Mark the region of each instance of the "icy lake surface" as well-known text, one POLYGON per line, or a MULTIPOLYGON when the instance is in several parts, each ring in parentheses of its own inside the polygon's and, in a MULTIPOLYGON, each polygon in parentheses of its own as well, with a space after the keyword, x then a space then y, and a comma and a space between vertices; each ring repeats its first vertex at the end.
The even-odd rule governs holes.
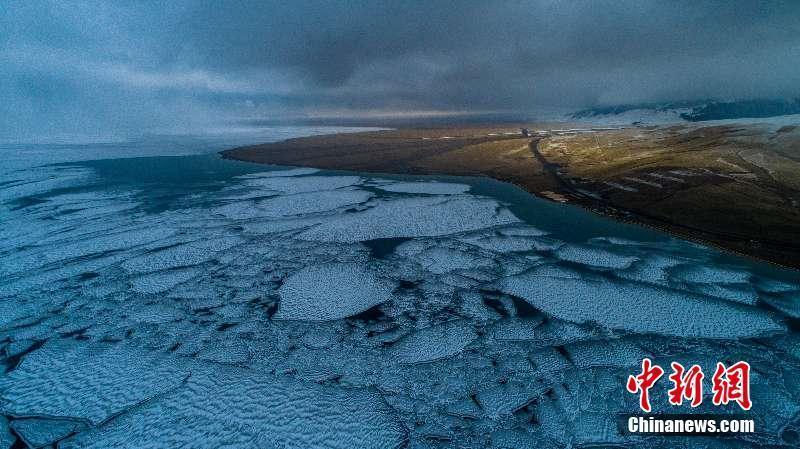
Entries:
MULTIPOLYGON (((509 185, 485 179, 382 176, 256 165, 222 160, 214 152, 237 141, 153 140, 142 143, 98 145, 6 145, 1 147, 0 210, 0 447, 136 447, 384 448, 741 447, 797 447, 800 443, 800 276, 643 229, 612 222, 572 207, 538 200, 509 185), (716 362, 748 361, 753 368, 751 384, 757 433, 723 438, 643 438, 620 435, 617 415, 637 412, 637 397, 624 391, 626 376, 635 372, 644 356, 667 368, 672 361, 702 365, 709 379, 716 362)), ((666 404, 666 375, 651 394, 655 413, 739 413, 738 406, 713 407, 708 387, 703 405, 695 410, 666 404)), ((285 130, 260 140, 316 131, 285 130)))

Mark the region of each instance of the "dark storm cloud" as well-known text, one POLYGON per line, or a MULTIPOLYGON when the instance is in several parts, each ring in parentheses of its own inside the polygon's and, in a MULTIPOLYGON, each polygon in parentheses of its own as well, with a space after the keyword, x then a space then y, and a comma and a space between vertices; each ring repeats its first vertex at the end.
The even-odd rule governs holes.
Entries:
POLYGON ((532 114, 554 108, 573 108, 612 103, 710 98, 786 97, 800 95, 800 2, 710 1, 614 1, 424 2, 420 1, 276 2, 219 1, 87 3, 10 2, 0 17, 0 66, 2 113, 11 118, 5 127, 23 129, 39 126, 44 115, 55 129, 79 121, 85 126, 135 127, 204 122, 242 117, 441 111, 510 111, 532 114))

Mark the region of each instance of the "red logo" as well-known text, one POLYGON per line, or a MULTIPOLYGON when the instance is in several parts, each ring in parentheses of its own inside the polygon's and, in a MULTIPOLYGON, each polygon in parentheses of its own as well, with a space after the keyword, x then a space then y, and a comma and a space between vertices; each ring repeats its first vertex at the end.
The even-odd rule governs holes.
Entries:
POLYGON ((750 377, 750 366, 747 362, 741 361, 727 368, 721 363, 718 362, 712 381, 713 401, 714 405, 727 405, 730 401, 737 402, 742 409, 747 410, 751 409, 752 403, 750 397, 749 379, 750 377))
POLYGON ((704 375, 700 366, 695 364, 690 367, 688 371, 679 363, 672 361, 671 366, 673 371, 669 378, 673 382, 673 387, 668 391, 668 395, 670 404, 678 406, 683 404, 683 399, 691 400, 691 406, 696 407, 702 403, 703 397, 703 386, 702 382, 704 375))
POLYGON ((629 392, 634 394, 638 392, 640 395, 640 408, 646 412, 651 412, 651 406, 649 400, 649 391, 658 379, 664 374, 664 370, 659 365, 653 365, 650 359, 646 358, 642 360, 642 372, 636 376, 629 376, 626 387, 629 392))
MULTIPOLYGON (((718 363, 712 379, 713 404, 717 406, 735 402, 744 410, 749 410, 752 405, 750 397, 750 365, 746 362, 740 361, 726 368, 723 363, 718 363)), ((672 373, 668 377, 673 386, 668 391, 668 402, 676 407, 682 405, 684 400, 688 401, 692 408, 699 406, 703 400, 703 381, 705 377, 701 367, 697 363, 686 369, 680 363, 671 362, 672 373)), ((650 359, 646 358, 642 360, 642 372, 637 375, 630 375, 627 380, 626 388, 628 392, 639 395, 640 408, 647 413, 651 411, 649 391, 662 376, 665 372, 660 366, 653 364, 650 359)))

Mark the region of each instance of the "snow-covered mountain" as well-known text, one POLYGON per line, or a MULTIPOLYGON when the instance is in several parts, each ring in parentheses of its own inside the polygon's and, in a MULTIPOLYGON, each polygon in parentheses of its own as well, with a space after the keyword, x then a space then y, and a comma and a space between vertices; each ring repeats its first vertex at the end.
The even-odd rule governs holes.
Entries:
POLYGON ((666 103, 648 103, 594 107, 568 114, 567 119, 597 123, 616 124, 659 124, 679 122, 694 122, 716 120, 725 120, 751 118, 755 119, 800 114, 800 98, 788 100, 771 100, 765 99, 755 100, 721 101, 709 100, 666 103))

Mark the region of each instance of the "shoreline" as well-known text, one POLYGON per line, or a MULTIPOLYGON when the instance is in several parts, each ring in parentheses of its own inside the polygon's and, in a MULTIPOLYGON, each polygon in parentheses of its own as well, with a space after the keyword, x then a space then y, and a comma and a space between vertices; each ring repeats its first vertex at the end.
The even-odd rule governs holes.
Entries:
POLYGON ((737 236, 661 219, 614 202, 584 194, 560 174, 561 166, 550 161, 537 150, 542 137, 498 134, 489 139, 485 135, 433 137, 424 140, 415 137, 400 139, 387 146, 383 140, 371 141, 371 137, 394 133, 414 134, 414 129, 350 134, 341 134, 294 139, 267 144, 233 148, 219 152, 222 158, 246 162, 356 171, 372 174, 468 176, 486 177, 513 185, 535 197, 558 203, 576 205, 589 212, 620 222, 643 227, 714 248, 719 250, 793 271, 800 270, 800 258, 787 257, 775 249, 787 246, 777 241, 760 242, 758 247, 747 246, 747 236, 737 236), (479 151, 472 160, 459 153, 501 143, 503 151, 479 151), (430 141, 445 142, 431 151, 418 151, 415 145, 430 141), (520 152, 519 141, 524 141, 529 149, 527 154, 520 152))

